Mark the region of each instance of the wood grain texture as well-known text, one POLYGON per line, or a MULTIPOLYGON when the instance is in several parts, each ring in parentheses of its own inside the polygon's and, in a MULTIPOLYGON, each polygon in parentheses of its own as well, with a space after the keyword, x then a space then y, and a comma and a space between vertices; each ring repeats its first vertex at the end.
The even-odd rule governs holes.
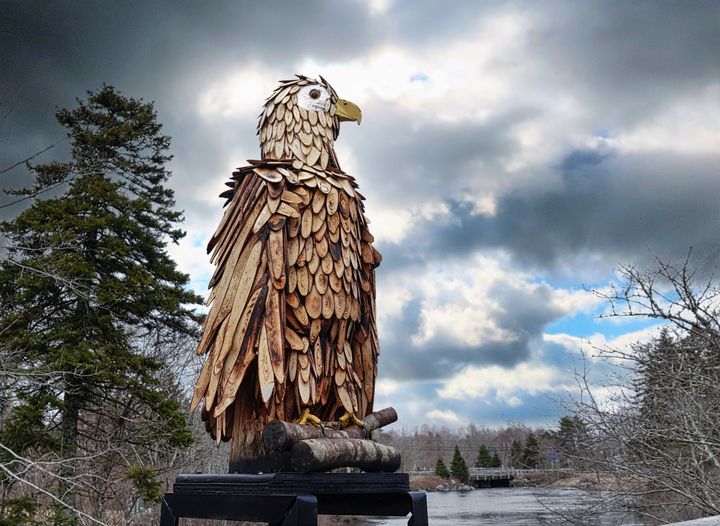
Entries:
POLYGON ((375 269, 380 262, 364 213, 364 200, 353 177, 341 170, 333 147, 340 128, 336 112, 337 95, 328 83, 302 77, 282 83, 266 102, 258 124, 261 158, 235 170, 224 196, 228 207, 207 249, 216 268, 210 282, 209 309, 197 353, 206 356, 191 403, 192 409, 201 405, 207 429, 215 439, 232 439, 235 460, 263 454, 261 427, 273 419, 295 420, 305 408, 325 421, 336 420, 347 411, 361 418, 372 411, 379 345, 377 338, 375 307, 375 269), (299 91, 311 84, 329 95, 328 111, 307 110, 297 103, 299 91))
POLYGON ((364 427, 352 425, 342 429, 333 429, 327 426, 319 427, 308 425, 302 425, 276 420, 268 423, 265 427, 263 433, 263 440, 266 450, 285 451, 291 449, 298 441, 314 438, 344 439, 348 438, 369 439, 373 431, 397 421, 397 413, 392 407, 364 416, 364 427))
POLYGON ((291 451, 291 470, 303 473, 327 471, 341 467, 355 467, 368 472, 393 472, 399 469, 401 460, 399 452, 395 448, 369 440, 357 439, 338 439, 319 438, 300 441, 294 445, 291 451))

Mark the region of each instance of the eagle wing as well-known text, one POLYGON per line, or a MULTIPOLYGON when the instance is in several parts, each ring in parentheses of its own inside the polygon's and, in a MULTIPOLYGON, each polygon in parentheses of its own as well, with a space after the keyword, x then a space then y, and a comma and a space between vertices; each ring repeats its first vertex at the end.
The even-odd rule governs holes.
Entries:
POLYGON ((297 205, 303 202, 302 189, 290 191, 285 188, 287 179, 296 177, 289 167, 290 163, 269 161, 238 169, 233 175, 235 188, 221 195, 230 198, 228 207, 207 248, 216 269, 208 287, 212 289, 207 302, 210 308, 196 354, 209 354, 199 376, 191 405, 193 411, 204 397, 204 412, 215 436, 229 438, 230 428, 226 413, 256 357, 256 372, 263 402, 267 402, 274 393, 281 400, 285 377, 284 351, 286 262, 287 219, 300 216, 297 205))
POLYGON ((367 226, 368 221, 364 218, 362 200, 362 195, 357 192, 362 220, 360 228, 360 242, 362 262, 360 266, 361 288, 361 315, 359 329, 356 333, 355 354, 360 358, 354 366, 357 373, 362 381, 363 393, 361 400, 361 414, 366 415, 373 411, 375 383, 377 372, 377 362, 380 351, 376 320, 376 298, 375 269, 380 263, 382 259, 381 255, 372 245, 374 239, 367 226))
POLYGON ((223 194, 230 203, 208 247, 216 270, 210 282, 209 311, 197 352, 208 355, 197 382, 191 410, 204 398, 203 417, 209 432, 218 439, 231 437, 234 417, 244 426, 294 416, 302 406, 314 406, 325 421, 338 417, 338 408, 363 416, 372 410, 379 344, 375 319, 375 267, 381 262, 380 254, 373 248, 361 196, 352 177, 338 172, 323 172, 287 161, 264 160, 234 172, 233 188, 223 194), (228 408, 240 399, 235 411, 228 408), (265 404, 253 403, 259 397, 265 404))

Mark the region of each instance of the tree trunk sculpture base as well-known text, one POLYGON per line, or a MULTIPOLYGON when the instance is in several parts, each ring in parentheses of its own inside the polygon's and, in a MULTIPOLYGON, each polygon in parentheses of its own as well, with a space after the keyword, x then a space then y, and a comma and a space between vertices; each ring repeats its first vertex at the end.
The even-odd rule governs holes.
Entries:
POLYGON ((303 425, 282 421, 271 421, 265 427, 263 433, 263 443, 266 452, 264 456, 254 459, 230 459, 230 473, 321 472, 347 467, 360 469, 367 472, 395 472, 400 466, 401 460, 399 452, 392 447, 371 441, 371 432, 397 420, 397 414, 392 407, 364 416, 364 427, 350 426, 344 429, 335 429, 329 426, 318 427, 309 424, 303 425))

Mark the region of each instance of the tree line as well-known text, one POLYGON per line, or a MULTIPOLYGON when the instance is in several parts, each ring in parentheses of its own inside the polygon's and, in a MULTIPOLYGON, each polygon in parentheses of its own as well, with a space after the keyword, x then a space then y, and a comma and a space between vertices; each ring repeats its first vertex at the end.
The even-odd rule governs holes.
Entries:
POLYGON ((401 452, 403 469, 409 471, 425 471, 434 469, 438 459, 445 462, 452 458, 457 450, 464 459, 471 459, 466 462, 474 467, 485 468, 505 467, 521 469, 560 468, 581 469, 585 467, 578 459, 578 453, 586 444, 585 436, 587 432, 586 426, 575 416, 562 416, 554 428, 540 428, 530 429, 520 424, 497 429, 482 427, 472 423, 464 427, 451 428, 425 425, 412 429, 405 428, 375 433, 374 439, 393 446, 401 452))

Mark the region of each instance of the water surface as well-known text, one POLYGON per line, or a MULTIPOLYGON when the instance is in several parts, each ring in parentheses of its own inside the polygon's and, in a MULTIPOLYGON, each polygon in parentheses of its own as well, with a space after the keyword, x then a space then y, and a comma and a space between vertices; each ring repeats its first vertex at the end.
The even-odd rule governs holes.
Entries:
MULTIPOLYGON (((577 511, 585 505, 596 502, 596 498, 588 496, 587 493, 574 489, 538 488, 497 488, 476 490, 468 492, 428 492, 428 511, 430 526, 482 526, 486 525, 509 526, 542 526, 570 524, 552 510, 568 512, 577 511)), ((644 524, 640 519, 607 512, 585 524, 597 526, 640 526, 644 524)), ((407 526, 407 518, 368 518, 365 524, 375 526, 407 526)))

